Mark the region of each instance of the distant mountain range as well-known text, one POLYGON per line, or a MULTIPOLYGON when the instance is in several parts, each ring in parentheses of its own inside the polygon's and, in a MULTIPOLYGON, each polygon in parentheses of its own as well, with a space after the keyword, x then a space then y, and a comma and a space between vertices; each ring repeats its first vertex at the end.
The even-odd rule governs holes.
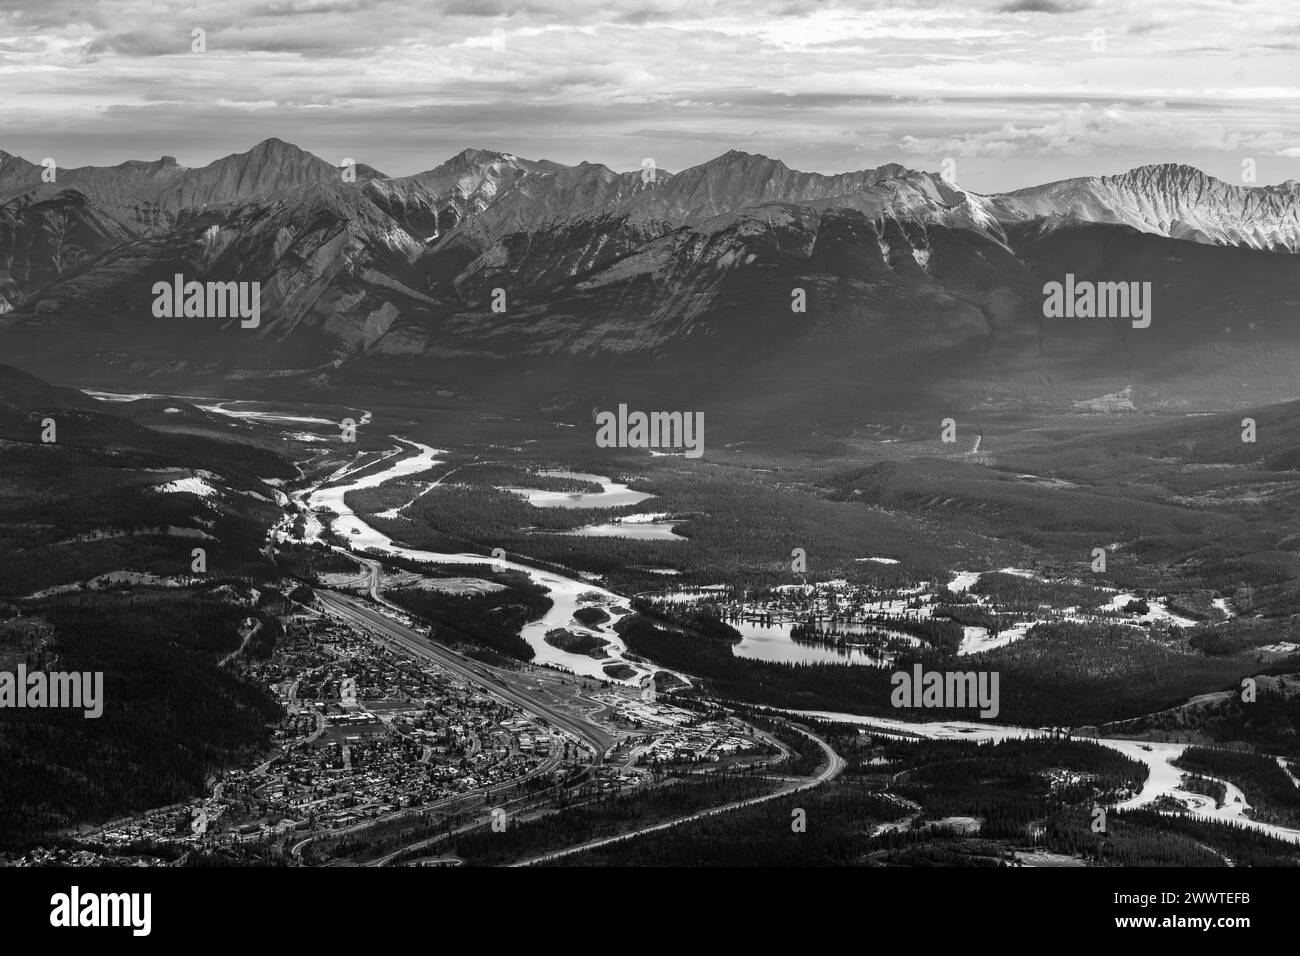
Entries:
POLYGON ((1068 180, 1003 194, 977 195, 933 174, 893 165, 834 175, 798 172, 769 157, 733 151, 687 170, 619 173, 599 164, 567 165, 469 149, 427 172, 393 179, 361 163, 346 171, 290 144, 275 139, 193 170, 171 159, 62 170, 45 184, 42 166, 0 151, 0 342, 10 359, 60 380, 297 381, 327 388, 367 386, 458 393, 529 386, 531 402, 574 391, 602 395, 619 386, 653 396, 663 388, 791 400, 817 395, 818 407, 840 408, 847 399, 988 408, 1061 405, 1129 386, 1139 406, 1247 404, 1299 397, 1300 184, 1238 187, 1182 165, 1146 166, 1121 175, 1068 180), (1153 283, 1154 322, 1140 331, 1119 320, 1044 320, 1042 285, 1069 272, 1084 281, 1153 283), (154 319, 152 285, 180 273, 190 280, 260 282, 263 319, 255 330, 224 319, 154 319), (802 289, 807 312, 791 311, 795 289, 802 289))

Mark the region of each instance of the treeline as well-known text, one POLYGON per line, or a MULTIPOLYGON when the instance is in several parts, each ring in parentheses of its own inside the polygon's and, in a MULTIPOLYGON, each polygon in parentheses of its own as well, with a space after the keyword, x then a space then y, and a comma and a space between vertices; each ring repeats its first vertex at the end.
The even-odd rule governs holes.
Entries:
POLYGON ((97 719, 84 719, 79 711, 42 710, 0 710, 0 841, 21 845, 49 830, 176 802, 202 792, 206 775, 264 752, 270 746, 270 726, 282 718, 281 709, 263 689, 239 679, 230 668, 217 668, 218 659, 240 646, 239 625, 251 612, 202 591, 179 592, 138 590, 130 593, 78 594, 31 606, 27 611, 50 622, 55 628, 59 670, 103 672, 103 715, 97 719))
POLYGON ((1241 751, 1190 746, 1173 763, 1181 769, 1223 779, 1242 790, 1251 808, 1249 816, 1259 821, 1294 828, 1300 827, 1300 789, 1295 786, 1273 757, 1241 751))
POLYGON ((17 597, 30 595, 47 587, 81 581, 115 570, 132 570, 163 575, 190 576, 193 547, 205 549, 208 573, 257 581, 273 577, 276 571, 261 552, 267 529, 280 514, 272 505, 233 495, 228 507, 214 513, 192 495, 153 493, 147 489, 158 482, 159 475, 131 476, 118 470, 104 469, 76 473, 46 487, 21 489, 0 502, 0 594, 17 597), (207 537, 185 537, 165 534, 169 526, 200 531, 207 537), (211 527, 198 527, 195 517, 211 522, 211 527))
POLYGON ((1256 699, 1252 702, 1243 702, 1239 686, 1232 685, 1224 699, 1157 713, 1101 728, 1105 735, 1121 735, 1158 733, 1172 740, 1187 739, 1189 735, 1196 735, 1193 739, 1207 738, 1222 743, 1246 741, 1259 751, 1300 759, 1300 695, 1272 689, 1260 678, 1256 699))
MULTIPOLYGON (((805 715, 790 715, 770 708, 729 701, 724 704, 709 697, 684 697, 676 694, 671 700, 674 706, 697 712, 709 719, 719 719, 731 714, 748 721, 761 728, 776 726, 788 726, 793 722, 809 729, 843 756, 862 747, 864 739, 859 724, 831 720, 805 715)), ((824 759, 824 753, 818 745, 800 732, 803 742, 798 749, 810 755, 816 754, 819 760, 824 759)))
POLYGON ((940 603, 933 606, 932 615, 937 618, 950 620, 963 627, 969 626, 986 628, 990 634, 996 636, 1003 628, 1023 620, 1024 616, 1020 614, 996 612, 985 606, 976 604, 940 603))
POLYGON ((1125 719, 1170 707, 1197 695, 1222 688, 1258 670, 1258 665, 1241 659, 1190 654, 1175 643, 1164 641, 1146 629, 1129 625, 1054 621, 1035 624, 1022 639, 988 651, 961 659, 966 668, 999 671, 1002 706, 998 720, 1035 726, 1096 724, 1125 719))
POLYGON ((1221 807, 1225 804, 1227 797, 1227 786, 1220 781, 1209 778, 1194 773, 1184 775, 1182 782, 1182 789, 1195 793, 1208 796, 1215 800, 1217 806, 1221 807))
POLYGON ((1274 620, 1262 620, 1251 618, 1235 618, 1223 623, 1198 626, 1190 630, 1189 645, 1203 653, 1211 655, 1231 655, 1268 645, 1283 643, 1300 644, 1300 619, 1274 620))
POLYGON ((1082 810, 1053 812, 1022 832, 994 837, 983 827, 969 836, 956 826, 915 825, 871 836, 878 825, 911 815, 905 807, 864 782, 838 781, 827 786, 568 857, 554 865, 619 866, 840 866, 863 865, 957 866, 1016 866, 1019 856, 1044 851, 1071 856, 1091 865, 1220 867, 1228 865, 1295 866, 1300 860, 1296 847, 1233 824, 1212 823, 1185 816, 1167 816, 1148 810, 1113 811, 1108 814, 1105 833, 1092 832, 1092 813, 1082 810), (806 832, 796 832, 791 825, 796 811, 803 811, 806 832))
POLYGON ((529 661, 534 657, 534 649, 519 635, 523 626, 543 616, 553 604, 549 597, 524 590, 497 591, 481 594, 456 594, 418 588, 402 588, 384 592, 389 600, 434 624, 436 638, 445 642, 467 642, 484 647, 516 660, 529 661))
POLYGON ((816 742, 806 734, 791 726, 788 721, 769 718, 752 713, 747 718, 753 725, 763 730, 787 746, 793 752, 790 761, 782 766, 782 770, 797 776, 812 776, 826 761, 826 754, 816 742))
POLYGON ((906 720, 979 719, 975 709, 927 708, 895 708, 890 705, 891 675, 920 663, 927 669, 999 673, 999 722, 1029 726, 1074 726, 1100 724, 1171 706, 1194 695, 1221 688, 1250 668, 1234 659, 1186 654, 1153 638, 1144 629, 1127 626, 1054 622, 1035 625, 1023 639, 993 650, 957 658, 923 648, 900 656, 890 668, 824 663, 779 663, 737 657, 729 645, 705 639, 691 630, 664 626, 640 614, 620 621, 620 634, 634 653, 664 667, 696 675, 707 681, 709 693, 729 700, 799 710, 826 710, 893 717, 906 720))
MULTIPOLYGON (((634 610, 647 618, 690 629, 707 638, 727 644, 739 643, 744 639, 737 630, 725 622, 711 608, 694 605, 671 603, 655 603, 639 597, 631 601, 634 610)), ((615 625, 616 632, 619 626, 615 625)))
MULTIPOLYGON (((488 486, 471 486, 448 483, 431 489, 403 513, 407 518, 422 522, 442 533, 460 539, 489 542, 521 540, 529 536, 521 534, 522 529, 553 531, 574 530, 587 524, 604 522, 621 515, 636 513, 636 505, 617 508, 579 508, 535 507, 518 494, 488 486)), ((349 502, 354 495, 364 505, 366 491, 349 493, 349 502)))
MULTIPOLYGON (((862 616, 853 623, 903 633, 925 642, 937 656, 956 656, 964 639, 964 628, 961 624, 940 617, 918 618, 899 614, 882 613, 862 616)), ((892 635, 883 635, 884 640, 869 641, 870 634, 855 641, 852 632, 838 630, 834 627, 812 621, 794 624, 791 629, 791 639, 797 641, 822 642, 828 636, 843 634, 850 639, 848 643, 875 643, 891 651, 905 651, 912 646, 899 644, 892 635)))
MULTIPOLYGON (((672 583, 687 585, 714 584, 720 579, 750 590, 791 583, 790 541, 817 542, 818 573, 882 587, 908 587, 916 573, 941 573, 947 537, 926 532, 913 521, 903 520, 848 502, 834 502, 801 489, 774 485, 770 478, 743 470, 722 477, 685 459, 670 459, 663 464, 647 463, 648 479, 637 484, 661 496, 654 500, 617 508, 580 509, 536 508, 517 496, 476 486, 439 486, 402 514, 413 521, 367 520, 391 536, 416 546, 452 550, 495 546, 604 576, 610 587, 628 594, 664 586, 664 578, 643 569, 668 565, 683 572, 672 583), (643 511, 664 511, 693 517, 676 530, 689 541, 670 543, 606 537, 571 537, 530 532, 568 530, 643 511), (878 554, 899 558, 900 566, 856 561, 867 539, 878 554)), ((369 516, 409 501, 420 491, 412 483, 390 482, 378 488, 348 493, 348 505, 369 516)))
POLYGON ((1045 580, 997 571, 984 573, 969 589, 970 594, 981 596, 1010 612, 1034 616, 1038 615, 1041 604, 1059 608, 1076 606, 1086 610, 1094 610, 1109 601, 1109 595, 1099 588, 1062 581, 1045 580))
MULTIPOLYGON (((114 416, 80 412, 57 418, 58 443, 41 445, 23 415, 15 443, 0 446, 0 469, 7 487, 0 501, 0 594, 22 597, 50 586, 79 581, 121 568, 165 575, 190 573, 192 547, 205 547, 211 573, 261 579, 274 572, 260 552, 267 528, 281 512, 269 499, 270 491, 255 475, 290 477, 294 470, 275 453, 241 442, 225 442, 214 437, 151 430, 114 416), (154 492, 156 486, 200 467, 219 474, 233 491, 216 512, 193 494, 154 492), (167 536, 168 526, 203 532, 208 538, 167 536), (119 538, 102 537, 123 532, 147 532, 119 538), (252 490, 267 501, 239 493, 252 490)), ((5 437, 7 416, 0 405, 0 437, 5 437)))
POLYGON ((544 475, 528 467, 500 464, 484 464, 470 463, 457 470, 451 481, 456 484, 487 485, 505 488, 518 488, 565 493, 600 493, 604 487, 597 482, 559 476, 544 475))
POLYGON ((1300 849, 1243 827, 1146 810, 1108 811, 1103 832, 1093 832, 1093 800, 1138 785, 1146 774, 1143 764, 1088 741, 1064 738, 1018 740, 992 745, 963 741, 899 741, 878 737, 869 746, 870 754, 888 756, 884 765, 856 759, 860 772, 804 792, 591 850, 558 861, 556 865, 623 866, 847 866, 851 865, 1016 866, 1023 855, 1046 851, 1102 866, 1154 866, 1297 865, 1300 849), (896 787, 891 780, 901 767, 906 781, 925 780, 896 787), (953 817, 973 818, 976 828, 970 832, 953 817))
POLYGON ((930 819, 958 815, 979 817, 982 821, 981 836, 1016 839, 1028 836, 1031 823, 1063 807, 1091 807, 1136 793, 1148 774, 1144 763, 1095 743, 1072 738, 1056 737, 1041 739, 1009 740, 965 749, 921 743, 890 742, 884 745, 884 754, 911 767, 893 788, 901 795, 920 803, 930 819))
POLYGON ((503 833, 482 828, 452 837, 451 849, 469 865, 499 865, 535 856, 683 816, 705 809, 769 793, 777 784, 758 775, 722 773, 683 778, 675 782, 630 794, 600 796, 590 802, 557 813, 526 821, 510 821, 503 833))
POLYGON ((863 863, 874 824, 895 820, 906 812, 897 803, 857 782, 837 782, 727 813, 715 815, 567 857, 552 864, 567 866, 692 866, 741 867, 849 866, 863 863))
POLYGON ((833 664, 782 664, 736 657, 730 644, 707 639, 695 632, 659 624, 640 614, 626 617, 617 625, 619 634, 633 653, 671 669, 683 671, 708 681, 710 691, 718 697, 748 703, 809 710, 825 709, 879 712, 888 705, 888 675, 880 669, 833 664))
POLYGON ((363 567, 356 561, 323 544, 310 544, 290 542, 279 542, 274 552, 276 562, 287 575, 316 584, 320 584, 320 575, 330 573, 360 573, 363 567))
POLYGON ((1214 604, 1215 594, 1211 591, 1202 588, 1169 595, 1166 603, 1172 612, 1197 621, 1216 621, 1225 619, 1226 614, 1214 604))
POLYGON ((1133 816, 1117 811, 1108 811, 1103 834, 1093 831, 1094 816, 1087 810, 1056 812, 1045 821, 1038 845, 1053 852, 1077 856, 1093 865, 1133 867, 1140 866, 1176 866, 1219 867, 1227 865, 1221 854, 1191 838, 1157 825, 1159 818, 1133 816))
MULTIPOLYGON (((357 553, 381 562, 385 567, 402 569, 433 578, 476 577, 503 585, 518 591, 542 595, 549 593, 546 588, 533 582, 531 577, 525 572, 512 569, 503 569, 492 563, 488 556, 484 554, 484 563, 441 563, 421 561, 371 548, 366 548, 357 553)), ((529 559, 530 566, 563 574, 569 569, 529 559)), ((507 553, 507 559, 513 559, 513 555, 507 553)))
POLYGON ((1229 821, 1209 821, 1183 813, 1164 814, 1145 807, 1132 810, 1116 811, 1109 817, 1123 825, 1140 826, 1154 831, 1186 837, 1198 843, 1212 847, 1237 866, 1300 866, 1300 847, 1261 833, 1242 824, 1229 821))
POLYGON ((1058 852, 1077 854, 1095 865, 1132 866, 1300 866, 1300 847, 1233 823, 1208 821, 1179 813, 1164 813, 1148 808, 1129 809, 1108 812, 1105 833, 1092 833, 1090 815, 1077 813, 1059 813, 1047 820, 1043 840, 1046 847, 1058 852))

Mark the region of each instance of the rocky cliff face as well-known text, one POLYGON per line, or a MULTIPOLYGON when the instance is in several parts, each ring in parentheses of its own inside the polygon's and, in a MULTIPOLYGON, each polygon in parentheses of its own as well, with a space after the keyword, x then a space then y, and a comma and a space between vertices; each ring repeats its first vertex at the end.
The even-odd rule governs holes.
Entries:
POLYGON ((286 143, 271 141, 192 171, 167 160, 60 172, 58 185, 39 185, 40 166, 0 154, 0 260, 7 313, 0 330, 13 348, 130 368, 213 376, 327 376, 363 369, 473 360, 511 368, 540 361, 617 360, 625 368, 714 370, 781 359, 811 377, 844 367, 919 387, 956 381, 1066 383, 1110 374, 1159 377, 1229 389, 1265 357, 1290 375, 1297 347, 1285 318, 1300 298, 1294 257, 1300 195, 1295 184, 1249 189, 1225 184, 1186 166, 1145 167, 1120 176, 1073 180, 991 197, 963 191, 935 175, 891 165, 832 176, 793 170, 776 159, 733 151, 688 170, 618 173, 597 164, 565 165, 469 149, 425 173, 393 180, 361 165, 355 182, 345 182, 335 167, 286 143), (1067 273, 1103 281, 1152 281, 1157 311, 1153 329, 1139 338, 1124 322, 1051 323, 1042 316, 1042 285, 1067 273), (180 272, 193 279, 260 282, 264 321, 252 332, 217 323, 163 325, 149 313, 152 283, 180 272), (70 252, 55 251, 59 229, 70 252))
POLYGON ((1289 252, 1300 252, 1300 184, 1293 180, 1274 186, 1251 187, 1228 184, 1187 165, 1164 164, 1141 167, 1120 175, 1068 180, 993 197, 993 209, 1007 221, 1044 220, 1062 223, 1095 222, 1125 225, 1146 233, 1216 245, 1289 252))
MULTIPOLYGON (((341 181, 341 171, 319 158, 279 139, 268 139, 244 153, 231 154, 197 170, 181 166, 169 155, 154 161, 131 161, 112 167, 56 168, 54 184, 42 183, 43 167, 12 157, 0 160, 0 195, 20 193, 46 186, 77 189, 99 208, 137 234, 156 234, 172 229, 183 211, 276 195, 309 184, 341 181)), ((364 181, 364 167, 357 178, 364 181)))
POLYGON ((565 169, 557 164, 524 160, 510 154, 468 148, 431 170, 413 176, 394 179, 375 179, 366 183, 365 194, 376 206, 389 214, 406 230, 426 243, 433 243, 462 222, 480 215, 529 176, 546 176, 565 169))
POLYGON ((130 231, 89 201, 85 195, 74 189, 61 190, 51 186, 32 190, 0 203, 0 315, 10 311, 37 291, 71 273, 84 264, 132 239, 130 231))

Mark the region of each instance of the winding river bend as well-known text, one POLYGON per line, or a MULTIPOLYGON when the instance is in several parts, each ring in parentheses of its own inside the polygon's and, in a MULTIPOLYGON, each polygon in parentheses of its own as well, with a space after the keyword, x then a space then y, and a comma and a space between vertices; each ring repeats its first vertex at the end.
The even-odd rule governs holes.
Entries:
MULTIPOLYGON (((415 560, 446 564, 483 564, 520 571, 549 591, 554 605, 541 620, 528 624, 520 634, 535 649, 535 662, 556 665, 586 676, 609 680, 602 667, 611 662, 567 652, 548 644, 543 637, 551 629, 562 628, 595 635, 607 641, 609 657, 636 670, 635 682, 658 669, 639 662, 626 660, 626 646, 609 622, 589 628, 573 619, 573 611, 581 606, 602 606, 616 618, 631 611, 629 600, 590 583, 508 560, 493 560, 475 553, 444 553, 402 547, 361 519, 345 504, 348 491, 374 487, 393 479, 419 473, 439 464, 439 451, 426 445, 390 436, 417 454, 399 459, 381 472, 346 482, 347 472, 327 479, 344 483, 312 488, 297 495, 309 508, 326 507, 338 514, 334 527, 361 551, 369 548, 415 560)), ((1149 774, 1140 792, 1113 805, 1114 809, 1137 808, 1166 795, 1181 801, 1193 816, 1216 822, 1232 822, 1285 841, 1300 844, 1300 830, 1254 821, 1244 814, 1249 807, 1248 797, 1238 788, 1223 780, 1228 794, 1222 807, 1211 798, 1181 788, 1182 772, 1172 764, 1188 745, 1114 738, 1090 738, 1146 765, 1149 774)), ((1048 736, 1047 730, 981 722, 941 721, 920 723, 852 714, 818 711, 796 713, 863 725, 874 732, 947 739, 986 741, 1048 736)))
MULTIPOLYGON (((616 618, 632 611, 628 599, 597 585, 508 560, 494 560, 474 553, 444 553, 402 547, 361 519, 345 503, 347 492, 375 487, 388 481, 421 473, 440 464, 438 449, 391 435, 395 443, 388 468, 374 474, 348 480, 358 468, 342 468, 313 487, 297 492, 294 497, 308 508, 326 507, 338 515, 334 527, 360 551, 369 548, 419 561, 446 564, 494 564, 497 568, 518 570, 549 591, 554 605, 542 619, 523 628, 522 635, 534 649, 537 663, 550 664, 587 676, 609 680, 602 667, 612 661, 625 664, 637 673, 625 683, 637 680, 659 669, 625 658, 626 646, 608 623, 588 628, 572 618, 573 611, 580 606, 602 606, 616 618), (546 643, 543 635, 557 627, 594 635, 607 641, 609 660, 603 661, 563 651, 546 643)), ((1171 763, 1185 751, 1187 744, 1111 738, 1087 738, 1143 762, 1149 775, 1138 793, 1111 806, 1123 809, 1146 805, 1165 795, 1181 801, 1193 816, 1210 821, 1235 823, 1281 840, 1300 844, 1300 830, 1254 821, 1245 815, 1250 799, 1240 789, 1224 780, 1227 798, 1221 807, 1211 798, 1181 789, 1181 771, 1171 763)), ((1049 735, 1049 730, 971 721, 938 721, 921 723, 839 712, 790 711, 794 714, 859 724, 873 733, 941 739, 964 739, 984 742, 1049 735)), ((236 412, 229 401, 212 406, 212 410, 262 420, 275 425, 325 423, 324 419, 259 410, 256 403, 244 403, 236 412)), ((629 490, 605 484, 604 494, 617 493, 612 502, 625 505, 629 490)), ((96 398, 120 402, 141 396, 97 393, 96 398)), ((953 584, 970 586, 977 574, 961 575, 953 584)), ((365 411, 358 424, 369 424, 371 415, 365 411)), ((389 513, 399 515, 405 505, 389 513)))
MULTIPOLYGON (((376 487, 388 481, 417 474, 441 464, 439 449, 391 435, 399 450, 414 450, 417 454, 401 457, 382 471, 347 481, 347 473, 333 475, 325 482, 295 495, 310 510, 324 507, 337 514, 332 527, 361 553, 369 549, 413 560, 441 564, 490 564, 501 570, 515 570, 526 574, 534 583, 547 589, 554 605, 541 619, 526 625, 520 634, 535 651, 534 663, 553 665, 592 678, 616 680, 604 671, 605 666, 622 664, 636 673, 622 679, 622 683, 636 683, 660 669, 626 657, 627 647, 612 625, 621 617, 632 612, 629 599, 594 584, 506 559, 491 559, 480 554, 439 552, 403 547, 364 521, 346 503, 347 492, 376 487), (605 660, 562 650, 544 641, 548 631, 561 628, 598 637, 607 643, 605 660), (603 607, 612 619, 602 624, 587 626, 574 619, 573 612, 583 606, 603 607)), ((392 511, 400 515, 402 506, 392 511)))
MULTIPOLYGON (((1226 787, 1226 800, 1220 807, 1213 798, 1181 789, 1182 771, 1172 764, 1190 744, 1110 738, 1080 737, 1117 751, 1146 765, 1149 774, 1139 793, 1111 805, 1109 809, 1131 809, 1146 805, 1163 796, 1169 796, 1184 803, 1192 816, 1212 822, 1231 822, 1284 841, 1300 844, 1300 830, 1256 821, 1244 815, 1250 805, 1247 795, 1231 783, 1217 778, 1226 787)), ((873 733, 952 740, 956 739, 986 742, 1050 736, 1051 730, 995 724, 981 721, 938 721, 922 723, 836 712, 814 711, 790 711, 790 713, 862 725, 873 733)))

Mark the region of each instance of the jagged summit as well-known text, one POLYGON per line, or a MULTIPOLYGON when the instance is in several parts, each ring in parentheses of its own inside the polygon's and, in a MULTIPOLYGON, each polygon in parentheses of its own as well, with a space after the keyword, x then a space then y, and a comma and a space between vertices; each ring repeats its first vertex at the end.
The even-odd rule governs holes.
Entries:
MULTIPOLYGON (((1208 369, 1185 358, 1207 343, 1239 345, 1249 361, 1287 346, 1291 304, 1300 294, 1289 254, 1297 249, 1297 185, 1235 186, 1183 164, 1156 164, 1113 175, 1071 179, 999 195, 982 195, 897 163, 830 174, 797 170, 770 156, 735 149, 683 169, 614 169, 596 162, 563 164, 480 147, 469 147, 416 175, 387 179, 357 161, 355 180, 333 163, 276 137, 194 169, 163 159, 59 171, 58 184, 41 184, 41 166, 0 154, 0 327, 13 354, 47 354, 51 361, 150 363, 168 355, 168 368, 268 375, 450 359, 545 363, 551 356, 669 357, 710 371, 715 359, 797 352, 816 381, 843 358, 853 375, 904 375, 903 384, 947 380, 954 357, 994 363, 980 368, 1049 374, 1084 340, 1097 368, 1112 368, 1116 354, 1196 384, 1208 369), (1110 328, 1041 323, 1043 282, 1070 272, 1123 277, 1159 288, 1161 315, 1148 335, 1113 342, 1110 328), (157 323, 152 319, 150 288, 180 271, 196 277, 260 282, 263 323, 253 335, 228 336, 219 325, 157 323), (791 323, 791 289, 807 292, 810 318, 791 323), (487 304, 508 292, 509 319, 487 304)), ((1254 373, 1235 364, 1212 379, 1237 388, 1254 373)))
POLYGON ((277 137, 268 137, 250 148, 247 153, 269 152, 276 153, 290 153, 294 154, 306 152, 298 146, 277 137))
MULTIPOLYGON (((311 307, 347 315, 365 306, 364 320, 379 329, 395 315, 375 288, 400 287, 410 302, 473 302, 481 282, 534 290, 575 282, 624 283, 631 276, 667 276, 670 262, 687 271, 705 261, 720 274, 740 263, 763 269, 791 254, 822 256, 833 247, 859 270, 883 269, 891 281, 919 281, 944 269, 944 242, 975 243, 981 260, 1017 255, 1016 243, 1096 224, 1125 227, 1145 235, 1281 253, 1300 251, 1300 189, 1293 180, 1273 187, 1229 184, 1185 163, 1152 164, 1116 174, 1070 179, 1004 194, 982 195, 954 186, 935 173, 894 164, 830 174, 797 170, 770 156, 734 149, 679 171, 616 170, 594 161, 569 165, 470 146, 423 173, 391 179, 358 161, 355 179, 342 177, 339 166, 275 136, 201 167, 187 168, 170 158, 59 170, 57 184, 42 182, 42 166, 0 151, 0 263, 0 313, 23 308, 48 285, 68 288, 101 280, 75 278, 70 271, 102 256, 122 255, 103 275, 136 269, 121 251, 131 239, 159 239, 144 256, 162 258, 190 248, 207 269, 224 248, 245 248, 229 260, 261 277, 279 269, 289 236, 311 234, 345 277, 370 268, 363 295, 345 282, 311 307)), ((312 264, 282 292, 335 281, 312 264)), ((991 291, 981 310, 1003 308, 991 291)), ((986 268, 968 259, 972 274, 986 268)))
MULTIPOLYGON (((587 160, 574 165, 527 159, 510 152, 471 145, 425 172, 394 179, 358 162, 357 178, 380 208, 412 220, 421 240, 439 237, 472 218, 477 236, 496 236, 504 230, 530 230, 546 222, 614 214, 655 221, 684 222, 725 215, 768 203, 845 204, 882 216, 899 215, 933 219, 967 216, 976 224, 1079 221, 1126 225, 1144 232, 1214 244, 1296 252, 1300 247, 1296 180, 1270 186, 1229 184, 1192 166, 1175 162, 1146 165, 1122 173, 1071 179, 984 197, 953 187, 933 173, 916 171, 897 163, 833 174, 800 171, 771 156, 734 149, 675 173, 659 168, 648 182, 640 169, 620 171, 587 160)), ((199 168, 185 168, 173 157, 60 170, 59 185, 73 185, 130 228, 145 234, 173 225, 182 210, 278 194, 310 182, 337 179, 339 167, 279 137, 269 137, 244 151, 230 154, 199 168)), ((40 187, 40 165, 0 150, 0 198, 40 187)))
POLYGON ((1126 225, 1143 232, 1216 245, 1230 245, 1266 250, 1294 252, 1300 250, 1300 204, 1293 185, 1262 186, 1230 184, 1188 164, 1168 163, 1142 166, 1120 174, 1064 180, 993 197, 994 208, 1008 220, 1048 220, 1096 222, 1126 225))
POLYGON ((515 158, 512 154, 475 147, 467 147, 444 162, 439 167, 449 167, 458 166, 465 167, 498 160, 515 158))
POLYGON ((760 153, 756 153, 735 149, 730 149, 724 153, 698 165, 702 166, 719 165, 742 165, 761 166, 775 165, 786 168, 784 163, 760 153))

